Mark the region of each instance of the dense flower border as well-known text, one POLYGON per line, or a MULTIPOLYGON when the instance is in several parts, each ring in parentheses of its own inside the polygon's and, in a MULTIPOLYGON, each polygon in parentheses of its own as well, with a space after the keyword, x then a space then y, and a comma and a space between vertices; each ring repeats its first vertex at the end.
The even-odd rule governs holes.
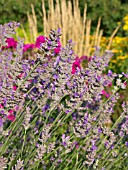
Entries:
POLYGON ((81 62, 85 57, 79 58, 74 54, 72 41, 71 39, 63 49, 60 44, 60 38, 61 34, 60 29, 50 31, 49 37, 45 38, 45 42, 38 44, 40 53, 37 53, 34 59, 28 58, 27 60, 23 58, 24 43, 20 38, 16 44, 14 40, 7 40, 13 32, 18 23, 13 22, 0 26, 0 92, 1 96, 0 101, 0 164, 2 169, 42 169, 42 168, 50 170, 57 169, 75 169, 79 170, 84 169, 113 169, 120 166, 123 169, 127 164, 126 160, 128 143, 127 139, 128 131, 128 103, 123 102, 121 112, 117 120, 111 124, 111 117, 114 112, 114 108, 119 97, 118 90, 126 88, 126 82, 128 77, 127 73, 117 74, 109 70, 107 74, 102 74, 113 55, 112 52, 107 50, 103 56, 100 56, 100 49, 96 48, 95 54, 88 59, 87 67, 83 68, 81 62), (116 82, 109 97, 104 91, 107 86, 111 86, 112 81, 116 82), (15 49, 11 51, 8 47, 11 41, 10 46, 16 45, 15 49), (54 53, 56 48, 61 48, 58 54, 54 53), (103 99, 103 93, 106 95, 107 99, 103 99))

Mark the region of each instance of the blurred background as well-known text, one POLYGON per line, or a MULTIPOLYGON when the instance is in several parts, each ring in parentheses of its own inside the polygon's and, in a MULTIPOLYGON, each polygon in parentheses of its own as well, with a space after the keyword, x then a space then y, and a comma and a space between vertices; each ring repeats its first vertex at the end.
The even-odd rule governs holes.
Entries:
MULTIPOLYGON (((122 25, 124 24, 123 18, 128 14, 128 1, 126 0, 97 0, 99 1, 93 0, 78 0, 79 2, 80 13, 82 17, 84 13, 85 2, 87 5, 87 18, 90 18, 92 21, 92 32, 94 31, 96 26, 97 26, 97 22, 99 17, 102 17, 101 28, 104 29, 104 35, 106 36, 110 36, 112 32, 116 27, 119 21, 123 24, 122 25)), ((31 3, 32 5, 33 3, 36 14, 38 21, 38 30, 41 31, 42 29, 42 4, 42 0, 0 0, 0 16, 1 16, 0 20, 0 24, 2 24, 11 20, 14 20, 19 22, 23 24, 27 24, 27 12, 31 13, 31 3)), ((126 33, 122 28, 118 31, 117 35, 123 36, 127 34, 126 33)), ((49 0, 44 0, 46 11, 47 13, 49 9, 49 8, 48 4, 49 0)), ((56 4, 56 0, 53 0, 54 5, 56 4)), ((65 0, 59 0, 59 2, 65 1, 65 0)), ((75 1, 76 0, 71 0, 73 6, 73 1, 75 1)), ((66 2, 68 2, 68 0, 66 0, 66 2)))
POLYGON ((20 36, 24 38, 26 43, 35 43, 37 36, 42 35, 48 36, 50 29, 56 29, 60 26, 62 33, 61 44, 65 45, 70 38, 76 43, 74 51, 79 57, 84 55, 89 56, 93 55, 94 50, 94 46, 101 46, 101 51, 107 49, 113 51, 114 55, 111 61, 111 69, 114 69, 117 73, 122 72, 127 69, 128 61, 128 1, 126 0, 89 0, 0 0, 0 24, 6 23, 12 21, 16 21, 21 23, 21 27, 17 31, 17 36, 20 36))
POLYGON ((0 25, 11 21, 15 21, 20 22, 21 26, 17 31, 17 37, 19 36, 24 38, 26 43, 34 43, 39 35, 43 35, 48 36, 50 29, 56 29, 60 27, 62 31, 62 35, 61 40, 62 45, 66 45, 67 41, 71 38, 76 44, 74 48, 75 53, 80 57, 84 55, 89 56, 93 55, 94 51, 94 46, 100 46, 102 52, 106 49, 113 51, 114 55, 111 61, 110 68, 119 73, 127 70, 128 60, 128 1, 126 0, 89 0, 0 0, 0 25))

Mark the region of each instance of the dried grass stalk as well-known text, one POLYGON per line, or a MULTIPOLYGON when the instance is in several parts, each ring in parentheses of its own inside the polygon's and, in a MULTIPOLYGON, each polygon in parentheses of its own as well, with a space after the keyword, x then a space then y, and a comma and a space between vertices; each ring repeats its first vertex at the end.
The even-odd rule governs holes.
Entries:
POLYGON ((31 4, 32 14, 31 16, 27 11, 27 15, 29 24, 29 29, 30 35, 29 33, 30 37, 30 42, 35 42, 38 34, 37 25, 37 20, 34 8, 33 4, 31 4))
MULTIPOLYGON (((53 1, 54 0, 50 0, 48 1, 49 9, 47 18, 46 16, 46 11, 44 7, 44 0, 42 0, 42 4, 43 18, 44 33, 47 37, 50 29, 57 29, 58 27, 61 28, 63 35, 62 33, 61 41, 63 45, 66 45, 67 41, 71 38, 76 44, 74 48, 76 54, 77 54, 80 56, 84 54, 85 55, 90 55, 90 37, 91 24, 91 20, 86 21, 86 16, 87 6, 85 3, 84 14, 83 19, 80 14, 79 2, 78 0, 74 0, 73 3, 73 10, 72 8, 72 4, 69 0, 67 4, 65 0, 62 1, 56 0, 56 4, 54 8, 53 1)), ((95 38, 94 42, 91 42, 91 43, 93 46, 100 42, 101 36, 99 39, 99 31, 101 20, 101 18, 99 18, 98 24, 97 26, 95 38)))
POLYGON ((88 57, 89 54, 90 42, 90 36, 91 24, 91 20, 89 20, 87 21, 86 30, 86 37, 85 44, 85 48, 84 55, 85 53, 88 57))
POLYGON ((21 25, 22 31, 24 36, 27 43, 29 42, 29 39, 23 25, 21 25))
MULTIPOLYGON (((99 18, 97 26, 95 33, 94 33, 92 37, 90 33, 91 31, 91 19, 87 20, 86 17, 87 6, 85 3, 84 14, 82 18, 80 14, 79 1, 77 0, 73 0, 73 9, 72 6, 71 0, 69 0, 66 4, 66 0, 56 0, 55 7, 54 5, 54 1, 52 0, 48 0, 49 9, 47 14, 46 12, 44 0, 42 0, 42 9, 43 15, 42 13, 43 25, 44 35, 47 36, 50 30, 53 29, 61 28, 63 35, 62 33, 61 42, 63 46, 65 46, 68 40, 71 39, 75 42, 76 42, 76 44, 74 48, 75 53, 79 56, 86 55, 92 55, 92 53, 91 49, 95 46, 99 46, 102 37, 103 31, 101 30, 100 32, 101 18, 102 17, 99 18)), ((31 33, 30 35, 30 39, 31 41, 36 39, 37 35, 37 21, 36 16, 33 5, 31 6, 32 10, 32 15, 28 14, 29 28, 31 33)), ((111 37, 107 48, 108 49, 110 48, 113 38, 115 35, 119 28, 116 28, 111 37)))
POLYGON ((107 50, 109 50, 111 46, 112 42, 113 39, 118 30, 119 30, 120 26, 119 24, 113 32, 110 38, 107 48, 107 50))
POLYGON ((45 7, 44 0, 42 0, 42 4, 43 18, 43 25, 45 25, 44 29, 44 33, 46 36, 47 32, 47 25, 46 12, 45 7))
POLYGON ((101 21, 101 17, 99 17, 97 26, 96 30, 95 39, 94 45, 96 46, 98 42, 99 28, 100 30, 101 21))
POLYGON ((33 24, 33 28, 34 40, 36 40, 37 36, 37 31, 38 33, 37 28, 37 20, 34 8, 33 4, 31 4, 32 14, 32 16, 33 20, 32 18, 33 24))

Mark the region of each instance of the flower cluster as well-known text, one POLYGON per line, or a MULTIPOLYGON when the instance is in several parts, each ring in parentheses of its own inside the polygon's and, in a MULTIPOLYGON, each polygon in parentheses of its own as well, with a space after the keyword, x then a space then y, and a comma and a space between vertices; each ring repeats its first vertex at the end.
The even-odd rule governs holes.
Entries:
POLYGON ((123 18, 125 25, 124 23, 123 29, 127 31, 128 31, 128 15, 127 15, 123 18))
POLYGON ((6 41, 7 45, 6 46, 2 46, 2 49, 6 48, 6 49, 10 48, 14 48, 15 49, 17 45, 17 41, 14 40, 14 38, 7 38, 6 41))
POLYGON ((87 66, 87 64, 90 60, 91 62, 91 57, 83 56, 80 57, 76 56, 75 60, 72 65, 72 74, 76 74, 75 73, 77 69, 81 69, 81 67, 86 68, 87 66))
MULTIPOLYGON (((31 58, 29 57, 34 58, 35 54, 36 55, 35 51, 36 53, 39 48, 40 50, 41 44, 44 44, 47 40, 49 38, 42 36, 38 36, 36 40, 35 44, 24 44, 23 47, 22 52, 23 50, 23 58, 26 59, 31 58)), ((13 38, 7 38, 5 41, 6 45, 4 46, 2 46, 2 50, 11 49, 9 50, 13 49, 11 50, 15 51, 18 45, 18 42, 13 38)), ((59 44, 54 49, 55 56, 57 54, 59 54, 61 46, 61 45, 60 41, 56 42, 59 44)))

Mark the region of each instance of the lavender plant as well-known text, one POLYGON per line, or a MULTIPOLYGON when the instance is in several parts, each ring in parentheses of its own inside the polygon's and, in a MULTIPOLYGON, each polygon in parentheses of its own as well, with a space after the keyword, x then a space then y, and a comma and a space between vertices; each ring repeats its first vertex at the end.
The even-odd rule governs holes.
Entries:
POLYGON ((109 61, 113 54, 109 51, 105 51, 104 55, 100 57, 100 49, 96 47, 96 52, 88 64, 87 68, 77 68, 74 74, 72 74, 72 65, 75 59, 75 55, 73 51, 73 43, 71 39, 63 49, 62 46, 56 58, 54 50, 60 41, 61 34, 60 29, 56 30, 51 30, 49 36, 44 43, 40 44, 40 49, 41 53, 37 55, 35 59, 24 60, 22 56, 23 52, 23 40, 19 39, 17 47, 14 52, 8 50, 2 50, 2 46, 6 44, 6 38, 10 37, 14 32, 14 27, 20 24, 13 22, 11 23, 0 26, 0 92, 1 96, 0 101, 0 155, 1 169, 16 170, 20 169, 29 170, 33 169, 60 170, 64 169, 67 170, 74 169, 78 170, 87 169, 96 169, 100 170, 107 169, 123 169, 127 166, 128 150, 128 102, 124 102, 122 105, 122 111, 118 120, 111 125, 107 126, 114 111, 114 107, 119 97, 117 92, 120 88, 125 89, 125 83, 128 75, 124 73, 118 75, 109 70, 108 75, 103 76, 102 73, 108 65, 109 61), (115 80, 117 80, 111 96, 105 101, 102 99, 102 90, 111 82, 115 80))

